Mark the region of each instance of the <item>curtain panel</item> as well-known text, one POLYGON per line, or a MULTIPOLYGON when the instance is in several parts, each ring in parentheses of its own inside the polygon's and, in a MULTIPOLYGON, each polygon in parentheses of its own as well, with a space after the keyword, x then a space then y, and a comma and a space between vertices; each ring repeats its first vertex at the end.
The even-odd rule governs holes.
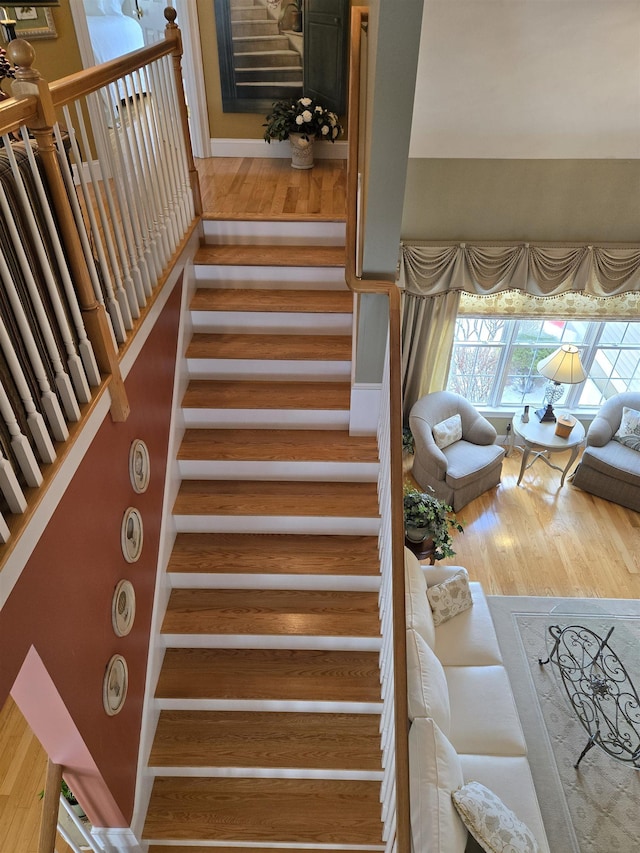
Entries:
POLYGON ((404 288, 403 333, 403 412, 406 419, 414 403, 427 393, 446 388, 457 313, 530 317, 538 315, 583 318, 597 317, 613 319, 640 316, 640 245, 606 245, 449 243, 441 244, 418 241, 401 245, 400 285, 404 288))
POLYGON ((640 245, 478 244, 463 243, 439 244, 417 242, 401 244, 401 274, 405 290, 414 295, 435 296, 452 290, 486 296, 512 289, 534 297, 556 297, 575 292, 598 298, 612 297, 640 290, 640 245))

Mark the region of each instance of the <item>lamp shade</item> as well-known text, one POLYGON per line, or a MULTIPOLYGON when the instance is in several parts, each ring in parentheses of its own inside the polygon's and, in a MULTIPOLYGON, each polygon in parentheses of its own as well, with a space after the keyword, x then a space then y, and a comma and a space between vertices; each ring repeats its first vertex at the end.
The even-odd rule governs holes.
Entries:
POLYGON ((585 380, 587 376, 581 363, 579 351, 577 347, 570 345, 563 345, 550 355, 538 362, 537 369, 539 373, 555 383, 566 384, 576 384, 585 380))

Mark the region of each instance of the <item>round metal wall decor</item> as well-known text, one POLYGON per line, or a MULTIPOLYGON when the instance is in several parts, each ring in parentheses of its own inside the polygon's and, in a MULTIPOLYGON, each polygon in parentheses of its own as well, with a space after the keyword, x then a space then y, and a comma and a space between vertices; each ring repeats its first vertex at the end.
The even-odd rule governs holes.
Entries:
POLYGON ((124 579, 119 581, 114 592, 112 603, 112 624, 115 634, 120 637, 124 637, 130 633, 135 617, 135 594, 133 586, 130 581, 124 579))
POLYGON ((144 441, 140 439, 136 439, 131 444, 129 456, 129 472, 131 484, 136 493, 144 493, 148 488, 150 477, 150 462, 148 449, 144 441))
POLYGON ((129 507, 125 512, 122 523, 121 530, 121 545, 123 554, 127 562, 133 563, 139 559, 143 545, 143 526, 142 517, 139 511, 134 507, 129 507))
POLYGON ((125 659, 120 655, 114 655, 109 661, 106 669, 103 684, 103 705, 105 710, 108 715, 113 716, 120 712, 124 704, 126 698, 128 687, 128 668, 125 659))

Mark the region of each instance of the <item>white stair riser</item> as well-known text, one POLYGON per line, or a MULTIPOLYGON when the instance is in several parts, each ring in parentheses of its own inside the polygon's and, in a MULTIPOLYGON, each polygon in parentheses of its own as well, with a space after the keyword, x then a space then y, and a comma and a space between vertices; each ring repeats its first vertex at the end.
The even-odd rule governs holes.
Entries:
POLYGON ((254 649, 328 650, 339 651, 380 651, 381 645, 380 638, 327 637, 303 636, 238 635, 191 634, 163 634, 167 647, 173 648, 188 648, 227 649, 231 648, 254 649))
POLYGON ((349 429, 349 412, 345 410, 333 410, 255 409, 182 409, 186 427, 214 428, 221 427, 246 429, 247 424, 251 424, 251 429, 349 429))
POLYGON ((229 711, 267 711, 290 712, 331 713, 347 713, 380 714, 382 710, 382 703, 374 703, 305 701, 261 700, 205 699, 174 699, 160 698, 155 700, 155 705, 160 710, 229 711))
POLYGON ((182 409, 186 427, 211 428, 221 427, 238 428, 246 428, 248 423, 253 428, 278 429, 346 429, 349 425, 349 412, 345 410, 307 410, 219 409, 188 409, 182 409))
MULTIPOLYGON (((368 780, 377 781, 383 778, 382 772, 368 771, 327 770, 275 768, 197 767, 177 767, 153 766, 148 769, 156 776, 177 776, 187 778, 193 777, 242 778, 282 778, 348 780, 368 780)), ((247 847, 238 849, 238 853, 242 853, 247 847)), ((210 847, 212 853, 216 851, 216 847, 210 847)), ((259 848, 267 853, 269 848, 259 848)), ((167 847, 167 853, 171 853, 171 847, 167 847)), ((326 853, 332 853, 330 847, 326 853)))
POLYGON ((240 334, 245 332, 260 333, 335 334, 352 334, 353 314, 325 313, 320 314, 285 312, 259 312, 191 311, 191 317, 195 332, 220 332, 240 334))
POLYGON ((255 533, 281 533, 285 534, 302 533, 317 534, 378 535, 381 521, 377 518, 345 518, 302 516, 274 516, 264 517, 217 515, 182 515, 174 514, 176 532, 200 533, 213 532, 225 532, 242 534, 255 533))
POLYGON ((332 222, 254 221, 234 221, 204 220, 203 225, 205 242, 210 245, 219 243, 248 245, 249 244, 272 245, 276 244, 309 246, 314 245, 329 246, 344 245, 346 226, 344 222, 332 222))
POLYGON ((288 480, 293 482, 308 481, 355 482, 377 482, 379 467, 378 463, 338 462, 307 461, 303 462, 274 461, 180 460, 179 465, 179 473, 184 479, 261 480, 269 481, 288 480))
POLYGON ((327 575, 313 574, 239 574, 211 572, 168 572, 172 588, 189 589, 245 589, 249 590, 262 589, 303 590, 378 591, 380 586, 380 576, 327 575))
POLYGON ((188 374, 192 378, 228 380, 238 378, 255 378, 279 380, 306 378, 321 381, 343 380, 351 377, 351 361, 332 361, 322 362, 306 360, 302 361, 284 360, 220 359, 187 359, 188 374))
POLYGON ((344 269, 339 267, 296 267, 234 266, 210 264, 196 264, 194 267, 195 279, 199 287, 229 287, 263 289, 299 289, 306 290, 329 289, 346 290, 344 269))

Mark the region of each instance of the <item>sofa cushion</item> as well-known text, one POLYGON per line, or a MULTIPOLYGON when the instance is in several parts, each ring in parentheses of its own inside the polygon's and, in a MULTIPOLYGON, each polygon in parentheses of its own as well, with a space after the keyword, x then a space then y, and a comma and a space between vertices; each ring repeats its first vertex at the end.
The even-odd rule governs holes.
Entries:
POLYGON ((481 666, 445 667, 444 671, 448 687, 450 706, 450 728, 447 735, 458 753, 500 755, 526 755, 526 745, 507 674, 503 666, 492 666, 481 666))
POLYGON ((543 853, 549 853, 549 847, 528 760, 523 756, 514 757, 470 755, 461 754, 459 758, 462 765, 464 779, 479 781, 499 796, 502 800, 533 832, 543 853))
POLYGON ((462 423, 460 414, 455 414, 437 424, 432 427, 432 434, 437 447, 443 449, 458 441, 462 438, 462 423))
POLYGON ((410 809, 413 850, 423 853, 464 853, 467 836, 467 832, 453 804, 452 793, 463 784, 462 770, 458 756, 446 737, 432 719, 417 719, 412 723, 409 734, 410 809))
POLYGON ((473 602, 469 585, 469 578, 466 569, 462 568, 446 580, 427 589, 427 597, 433 613, 433 622, 436 627, 472 606, 473 602))
MULTIPOLYGON (((471 581, 470 588, 474 606, 456 616, 456 618, 440 625, 435 630, 435 651, 443 666, 470 665, 492 665, 502 663, 502 658, 487 600, 481 585, 477 582, 471 581)), ((459 571, 459 566, 427 566, 422 569, 428 587, 441 582, 459 571)))
POLYGON ((446 677, 442 665, 426 642, 416 631, 410 629, 406 631, 407 649, 407 685, 409 718, 429 717, 433 719, 444 733, 448 734, 450 727, 450 708, 446 677))
POLYGON ((485 786, 477 782, 470 782, 452 794, 454 803, 463 821, 473 836, 488 853, 540 853, 540 849, 533 833, 502 801, 498 796, 485 786))
POLYGON ((417 558, 409 549, 405 547, 404 552, 405 582, 405 597, 406 625, 407 629, 414 629, 421 635, 431 648, 435 648, 435 627, 431 608, 427 596, 427 585, 423 570, 417 558))
POLYGON ((613 438, 622 444, 636 451, 640 451, 640 412, 634 409, 624 406, 623 409, 621 423, 613 438))

